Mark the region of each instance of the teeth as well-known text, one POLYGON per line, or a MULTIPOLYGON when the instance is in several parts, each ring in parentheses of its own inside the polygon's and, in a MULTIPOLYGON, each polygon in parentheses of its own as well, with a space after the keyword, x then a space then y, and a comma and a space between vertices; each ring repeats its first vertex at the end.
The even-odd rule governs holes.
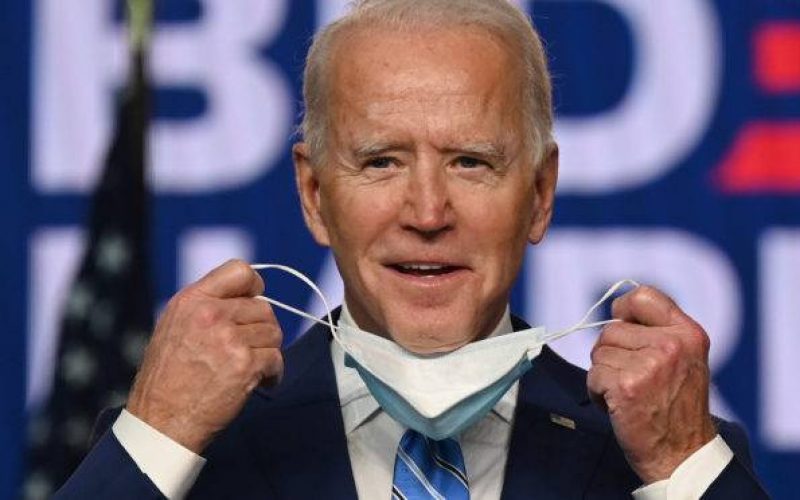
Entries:
POLYGON ((421 271, 425 271, 440 270, 446 266, 440 265, 413 264, 404 264, 400 266, 407 270, 421 271))

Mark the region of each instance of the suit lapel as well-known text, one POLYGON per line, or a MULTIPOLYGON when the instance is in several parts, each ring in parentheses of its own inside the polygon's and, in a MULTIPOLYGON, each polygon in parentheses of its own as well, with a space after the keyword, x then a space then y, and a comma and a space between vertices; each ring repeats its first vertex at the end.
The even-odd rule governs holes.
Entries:
MULTIPOLYGON (((585 496, 588 485, 608 443, 613 440, 605 415, 593 407, 586 394, 585 373, 560 358, 546 346, 533 363, 533 367, 521 380, 504 481, 502 499, 526 498, 549 499, 581 498, 585 496)), ((515 319, 515 331, 528 326, 515 319)))
POLYGON ((278 498, 357 498, 351 467, 330 350, 330 335, 325 327, 317 326, 310 330, 285 352, 285 380, 273 391, 259 391, 258 395, 266 401, 266 411, 260 411, 255 423, 261 429, 254 434, 253 444, 260 458, 260 465, 278 498))

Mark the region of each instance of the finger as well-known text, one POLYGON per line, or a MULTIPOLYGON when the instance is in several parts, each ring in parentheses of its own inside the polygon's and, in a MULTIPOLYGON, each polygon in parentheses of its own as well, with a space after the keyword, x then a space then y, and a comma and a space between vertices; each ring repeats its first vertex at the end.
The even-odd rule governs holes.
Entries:
POLYGON ((619 378, 619 370, 615 368, 604 365, 593 365, 587 375, 587 388, 590 398, 599 406, 607 411, 608 406, 605 399, 605 395, 615 387, 619 378))
POLYGON ((225 305, 231 312, 231 319, 238 324, 263 323, 278 323, 270 305, 266 302, 253 297, 238 297, 236 298, 226 299, 225 305))
POLYGON ((646 327, 638 324, 622 322, 617 322, 608 324, 604 326, 600 335, 597 340, 595 347, 602 345, 617 347, 633 350, 638 350, 650 346, 654 340, 653 336, 657 335, 650 327, 646 327))
POLYGON ((278 384, 282 378, 284 370, 284 362, 282 353, 279 349, 271 348, 259 348, 253 350, 255 367, 260 375, 259 385, 263 387, 271 387, 278 384))
POLYGON ((233 259, 214 269, 194 284, 195 288, 208 295, 219 298, 250 297, 263 293, 264 287, 264 281, 257 272, 250 268, 248 264, 241 260, 233 259))
POLYGON ((248 346, 252 348, 280 348, 282 341, 282 332, 280 328, 277 324, 265 323, 253 323, 249 324, 235 326, 235 335, 239 337, 248 346))
POLYGON ((674 302, 671 298, 653 287, 642 285, 614 300, 612 304, 612 317, 648 326, 668 326, 677 324, 685 321, 686 316, 674 302))
POLYGON ((591 354, 591 358, 593 366, 600 365, 621 370, 636 370, 641 363, 642 354, 623 348, 615 347, 604 345, 596 345, 591 354))

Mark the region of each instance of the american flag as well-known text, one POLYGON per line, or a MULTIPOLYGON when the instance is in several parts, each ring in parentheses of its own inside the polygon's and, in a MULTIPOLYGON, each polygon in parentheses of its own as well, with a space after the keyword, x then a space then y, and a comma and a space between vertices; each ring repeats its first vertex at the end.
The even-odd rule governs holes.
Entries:
POLYGON ((131 65, 129 80, 118 105, 114 138, 106 157, 103 174, 91 201, 86 252, 64 307, 53 391, 45 408, 37 415, 30 415, 28 430, 28 467, 21 497, 29 499, 48 498, 71 474, 89 449, 94 420, 103 408, 123 404, 152 329, 154 303, 152 294, 148 250, 148 194, 145 181, 146 137, 150 99, 145 70, 147 41, 149 37, 152 0, 128 0, 131 49, 131 65))

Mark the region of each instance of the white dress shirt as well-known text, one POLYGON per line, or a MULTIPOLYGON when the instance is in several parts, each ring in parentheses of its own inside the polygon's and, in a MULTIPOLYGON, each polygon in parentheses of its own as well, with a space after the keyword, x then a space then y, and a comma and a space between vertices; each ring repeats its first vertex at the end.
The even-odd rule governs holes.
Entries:
MULTIPOLYGON (((359 499, 390 499, 393 479, 395 457, 400 440, 407 429, 384 412, 369 391, 355 369, 344 366, 344 351, 335 340, 331 345, 331 351, 347 440, 351 466, 359 499)), ((459 436, 458 440, 461 446, 468 478, 471 499, 500 499, 518 389, 516 382, 487 415, 459 436)), ((502 319, 490 336, 512 332, 510 315, 507 310, 502 319)), ((347 308, 343 306, 339 323, 355 326, 347 308)))
MULTIPOLYGON (((396 449, 406 429, 382 410, 355 370, 344 365, 344 352, 337 342, 332 341, 331 350, 353 476, 359 497, 366 499, 390 499, 396 449)), ((168 499, 182 499, 192 487, 206 460, 180 445, 124 409, 112 427, 113 433, 140 469, 168 499)), ((459 436, 469 481, 471 498, 478 500, 500 499, 519 384, 515 383, 487 416, 459 436)), ((731 460, 733 453, 721 437, 717 437, 686 459, 675 471, 670 478, 642 487, 631 493, 636 500, 679 500, 700 498, 731 460)), ((510 316, 508 310, 490 336, 512 332, 510 316)), ((345 305, 339 321, 355 325, 345 305)))

